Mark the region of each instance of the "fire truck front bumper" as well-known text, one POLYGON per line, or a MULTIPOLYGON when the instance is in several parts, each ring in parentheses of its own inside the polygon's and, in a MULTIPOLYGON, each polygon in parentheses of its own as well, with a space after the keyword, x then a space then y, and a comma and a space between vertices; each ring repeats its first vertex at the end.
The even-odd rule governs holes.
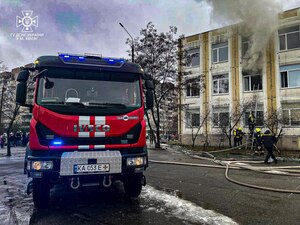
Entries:
POLYGON ((147 152, 137 153, 131 154, 127 153, 123 153, 120 151, 78 151, 74 152, 61 152, 61 154, 49 155, 49 152, 44 154, 39 153, 38 155, 34 154, 26 154, 25 165, 24 171, 27 173, 28 177, 37 178, 53 178, 55 179, 65 177, 84 176, 91 175, 89 176, 110 175, 126 175, 134 173, 141 173, 146 170, 148 163, 148 159, 147 152))

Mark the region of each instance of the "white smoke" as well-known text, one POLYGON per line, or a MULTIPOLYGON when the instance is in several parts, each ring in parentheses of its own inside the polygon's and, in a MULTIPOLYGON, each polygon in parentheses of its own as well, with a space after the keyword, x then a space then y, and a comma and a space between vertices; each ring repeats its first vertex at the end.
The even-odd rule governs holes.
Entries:
POLYGON ((243 62, 243 69, 248 70, 256 71, 256 72, 262 68, 263 58, 264 53, 271 37, 278 28, 278 13, 283 11, 283 8, 280 2, 275 0, 207 0, 208 4, 210 4, 212 8, 211 19, 214 21, 224 25, 224 24, 241 22, 239 31, 241 35, 250 38, 250 46, 243 62))

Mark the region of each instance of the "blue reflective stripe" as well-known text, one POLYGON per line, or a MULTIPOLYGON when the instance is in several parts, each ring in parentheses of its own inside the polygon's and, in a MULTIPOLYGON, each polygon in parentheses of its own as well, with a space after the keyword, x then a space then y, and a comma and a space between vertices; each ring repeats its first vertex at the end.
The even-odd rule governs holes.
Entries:
POLYGON ((286 71, 300 69, 300 64, 296 64, 294 65, 282 66, 280 67, 280 71, 286 71))

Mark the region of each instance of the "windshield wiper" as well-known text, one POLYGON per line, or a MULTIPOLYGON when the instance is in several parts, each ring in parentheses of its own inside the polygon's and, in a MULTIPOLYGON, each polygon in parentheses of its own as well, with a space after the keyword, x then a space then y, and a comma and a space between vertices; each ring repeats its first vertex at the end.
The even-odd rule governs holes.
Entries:
POLYGON ((126 108, 128 107, 124 104, 118 103, 101 103, 93 102, 89 102, 88 105, 93 105, 107 107, 117 107, 122 108, 126 108))
POLYGON ((84 103, 80 102, 65 102, 61 101, 59 102, 41 102, 45 105, 68 105, 77 106, 81 106, 83 109, 86 105, 84 103))

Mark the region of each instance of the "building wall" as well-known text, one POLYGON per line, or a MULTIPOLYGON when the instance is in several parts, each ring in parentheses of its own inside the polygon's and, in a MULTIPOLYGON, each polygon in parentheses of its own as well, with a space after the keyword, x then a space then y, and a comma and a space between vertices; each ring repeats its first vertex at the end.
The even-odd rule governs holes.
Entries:
MULTIPOLYGON (((276 31, 270 39, 266 48, 262 55, 263 59, 263 67, 261 71, 262 79, 262 90, 254 91, 245 91, 244 83, 243 70, 242 36, 239 32, 239 28, 240 24, 230 26, 184 38, 180 40, 182 44, 181 52, 194 46, 199 46, 200 64, 194 67, 179 66, 181 84, 179 85, 184 86, 184 80, 191 77, 202 76, 202 91, 199 96, 186 96, 186 91, 184 87, 181 88, 180 98, 180 105, 187 106, 193 110, 199 110, 200 114, 200 120, 209 112, 227 110, 232 113, 234 109, 245 102, 252 102, 252 107, 257 104, 257 109, 266 115, 270 116, 272 112, 276 111, 282 113, 277 117, 282 119, 280 125, 283 129, 283 139, 277 144, 281 147, 287 149, 300 150, 300 124, 294 125, 283 123, 282 118, 289 114, 290 123, 292 123, 291 115, 297 114, 299 108, 299 119, 300 117, 300 86, 294 87, 282 87, 282 77, 293 76, 282 74, 286 69, 290 75, 296 69, 300 70, 300 47, 292 49, 283 50, 281 41, 283 37, 279 40, 279 33, 276 31), (212 53, 215 49, 218 42, 215 40, 228 40, 228 61, 214 63, 214 59, 212 53), (228 74, 229 88, 228 93, 218 94, 213 94, 213 83, 217 82, 212 78, 221 74, 228 74)), ((201 128, 199 137, 195 143, 202 146, 205 135, 209 135, 210 145, 218 145, 220 141, 220 128, 213 127, 212 117, 210 117, 201 128)), ((295 26, 300 27, 300 8, 280 13, 279 30, 295 26)), ((189 126, 184 122, 179 123, 179 133, 184 144, 191 144, 191 134, 198 128, 189 126)), ((180 106, 179 113, 179 120, 185 121, 187 109, 180 106)), ((245 128, 244 116, 237 125, 245 128)), ((285 34, 286 41, 290 34, 285 34)), ((218 48, 222 48, 221 44, 218 48)))

